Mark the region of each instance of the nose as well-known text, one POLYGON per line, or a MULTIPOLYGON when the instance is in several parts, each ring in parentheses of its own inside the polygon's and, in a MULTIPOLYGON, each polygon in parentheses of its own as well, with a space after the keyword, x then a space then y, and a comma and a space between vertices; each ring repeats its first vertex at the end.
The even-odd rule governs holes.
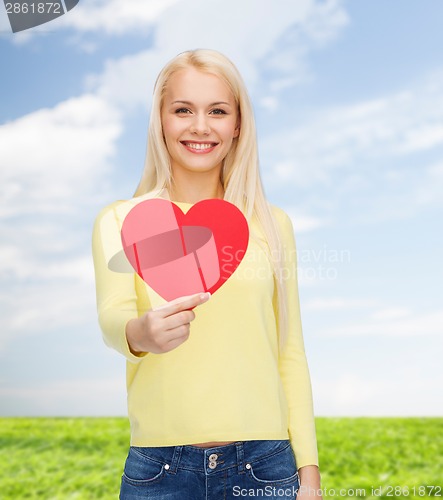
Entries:
POLYGON ((210 127, 208 123, 206 115, 203 113, 199 113, 201 114, 196 114, 193 118, 192 124, 191 124, 190 128, 190 132, 194 134, 201 135, 209 135, 210 131, 210 127))

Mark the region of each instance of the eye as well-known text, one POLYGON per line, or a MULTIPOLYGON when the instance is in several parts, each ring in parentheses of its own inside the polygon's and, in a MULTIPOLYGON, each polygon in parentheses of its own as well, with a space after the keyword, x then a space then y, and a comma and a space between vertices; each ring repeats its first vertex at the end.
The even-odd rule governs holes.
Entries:
POLYGON ((190 113, 190 110, 186 108, 179 108, 175 110, 175 114, 185 114, 190 113))
POLYGON ((211 111, 212 114, 221 115, 225 115, 227 114, 226 111, 220 108, 217 108, 211 111))

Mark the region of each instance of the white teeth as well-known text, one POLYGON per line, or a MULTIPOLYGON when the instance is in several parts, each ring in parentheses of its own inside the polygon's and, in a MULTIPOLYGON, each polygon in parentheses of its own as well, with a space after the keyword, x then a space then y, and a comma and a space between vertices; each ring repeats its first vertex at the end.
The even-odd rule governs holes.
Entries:
POLYGON ((212 147, 213 147, 213 143, 204 143, 206 144, 198 143, 189 143, 185 142, 184 144, 192 149, 201 150, 208 149, 212 147))

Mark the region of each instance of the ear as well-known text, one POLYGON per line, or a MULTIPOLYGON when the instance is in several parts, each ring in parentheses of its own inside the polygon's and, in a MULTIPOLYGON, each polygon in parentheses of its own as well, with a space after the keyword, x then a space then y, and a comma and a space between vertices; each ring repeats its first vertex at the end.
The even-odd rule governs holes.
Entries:
POLYGON ((240 132, 240 118, 237 122, 237 124, 234 130, 234 133, 233 138, 237 138, 239 136, 240 132))

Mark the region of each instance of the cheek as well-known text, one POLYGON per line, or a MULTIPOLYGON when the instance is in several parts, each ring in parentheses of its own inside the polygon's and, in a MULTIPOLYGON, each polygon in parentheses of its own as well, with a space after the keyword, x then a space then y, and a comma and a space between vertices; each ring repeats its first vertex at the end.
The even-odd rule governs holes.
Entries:
POLYGON ((173 150, 175 142, 176 142, 176 135, 173 128, 171 125, 170 121, 166 120, 162 122, 162 126, 163 138, 166 148, 167 149, 169 154, 171 154, 173 150))
POLYGON ((162 120, 162 126, 163 136, 164 136, 167 141, 169 137, 170 136, 172 135, 172 129, 168 120, 162 120))
POLYGON ((172 117, 167 115, 161 118, 163 134, 166 140, 170 139, 169 140, 174 138, 179 132, 179 123, 172 117))
POLYGON ((226 123, 220 131, 221 135, 222 134, 226 141, 228 141, 236 137, 236 132, 235 128, 236 126, 235 122, 228 122, 230 123, 226 123))

